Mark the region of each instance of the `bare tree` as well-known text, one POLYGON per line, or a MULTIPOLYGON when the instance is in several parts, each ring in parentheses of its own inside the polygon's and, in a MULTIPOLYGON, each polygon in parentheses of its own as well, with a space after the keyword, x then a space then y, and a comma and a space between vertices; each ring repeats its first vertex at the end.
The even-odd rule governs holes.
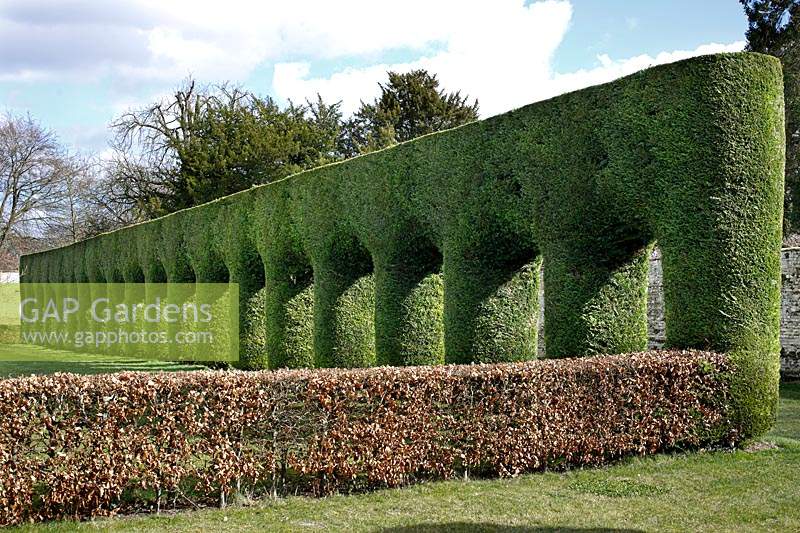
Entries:
POLYGON ((195 123, 204 114, 210 98, 208 88, 199 88, 190 77, 177 89, 171 99, 125 113, 110 125, 115 134, 112 144, 114 156, 109 165, 109 199, 116 211, 124 211, 135 219, 146 219, 163 213, 164 204, 184 186, 180 176, 180 151, 189 144, 196 129, 195 123))
POLYGON ((109 198, 109 183, 102 175, 102 165, 98 162, 74 157, 72 161, 72 172, 66 173, 63 181, 59 186, 59 195, 61 200, 52 206, 47 225, 42 234, 42 238, 48 245, 62 245, 76 242, 113 229, 129 224, 134 221, 123 212, 119 211, 109 198))
POLYGON ((131 196, 119 195, 118 188, 126 186, 123 181, 117 180, 118 176, 109 172, 109 162, 98 163, 93 166, 94 172, 89 180, 81 183, 83 188, 79 190, 82 196, 84 213, 82 227, 85 238, 109 231, 141 221, 146 218, 136 204, 130 201, 131 196))
POLYGON ((0 119, 0 251, 4 250, 12 239, 39 236, 46 232, 53 221, 53 212, 58 209, 67 179, 75 174, 76 170, 74 162, 60 145, 52 132, 45 129, 28 116, 16 116, 9 114, 0 119))

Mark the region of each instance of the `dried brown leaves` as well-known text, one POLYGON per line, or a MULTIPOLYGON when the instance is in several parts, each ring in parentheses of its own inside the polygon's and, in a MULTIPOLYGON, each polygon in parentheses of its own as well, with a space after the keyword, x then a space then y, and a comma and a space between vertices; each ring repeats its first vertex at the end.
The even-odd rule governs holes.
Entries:
POLYGON ((735 440, 736 433, 728 418, 727 361, 724 356, 699 352, 650 352, 640 354, 511 364, 262 372, 125 373, 95 376, 60 375, 0 380, 0 523, 109 514, 145 504, 178 506, 222 502, 235 491, 308 491, 319 494, 340 490, 398 486, 421 479, 451 478, 466 471, 483 475, 511 476, 548 467, 598 464, 624 455, 649 453, 668 448, 735 440))

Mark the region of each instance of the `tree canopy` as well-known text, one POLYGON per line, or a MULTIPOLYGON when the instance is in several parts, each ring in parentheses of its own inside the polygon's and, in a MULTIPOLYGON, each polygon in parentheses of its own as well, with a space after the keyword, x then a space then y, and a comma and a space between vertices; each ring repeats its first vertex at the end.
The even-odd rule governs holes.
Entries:
POLYGON ((371 103, 362 102, 360 108, 345 124, 345 151, 348 156, 378 149, 434 132, 458 126, 479 119, 479 106, 477 100, 470 102, 469 97, 461 95, 460 91, 448 92, 439 88, 440 83, 436 75, 420 69, 405 73, 388 72, 388 84, 380 84, 380 95, 371 103))
POLYGON ((360 154, 478 119, 478 103, 462 96, 458 91, 449 93, 439 88, 438 79, 423 69, 402 74, 388 72, 388 84, 380 84, 381 94, 373 103, 364 104, 349 120, 343 120, 339 103, 328 104, 320 97, 301 105, 291 103, 283 109, 271 97, 260 97, 249 91, 227 85, 201 87, 190 78, 167 100, 124 114, 113 123, 115 156, 110 171, 109 202, 133 213, 133 218, 144 219, 200 204, 260 184, 269 183, 299 171, 360 154))
POLYGON ((800 31, 800 0, 740 0, 748 18, 749 25, 746 33, 748 50, 772 55, 781 59, 784 71, 784 86, 786 109, 786 184, 784 218, 784 233, 786 237, 800 232, 800 47, 797 42, 800 31))
POLYGON ((197 205, 259 184, 268 183, 304 169, 334 161, 342 157, 338 147, 341 128, 339 104, 328 105, 322 99, 302 105, 290 104, 282 110, 270 97, 260 97, 250 92, 224 85, 200 89, 193 80, 188 80, 170 99, 124 115, 111 125, 116 133, 113 178, 116 197, 132 205, 146 218, 197 205))

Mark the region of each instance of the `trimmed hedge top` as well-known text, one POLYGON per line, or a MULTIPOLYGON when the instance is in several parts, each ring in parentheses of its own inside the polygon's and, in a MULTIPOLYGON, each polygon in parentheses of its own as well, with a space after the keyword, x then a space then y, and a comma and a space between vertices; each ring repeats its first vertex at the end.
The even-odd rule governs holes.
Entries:
POLYGON ((782 80, 779 62, 772 57, 744 53, 706 56, 645 70, 614 82, 571 93, 484 120, 295 176, 64 248, 22 258, 23 281, 191 281, 240 283, 245 364, 251 366, 347 366, 517 360, 535 358, 538 268, 543 257, 545 275, 545 342, 547 357, 635 351, 646 347, 646 257, 656 240, 663 253, 667 344, 672 347, 713 349, 730 353, 741 371, 732 387, 744 425, 757 434, 771 425, 777 400, 781 215, 784 149, 782 80))

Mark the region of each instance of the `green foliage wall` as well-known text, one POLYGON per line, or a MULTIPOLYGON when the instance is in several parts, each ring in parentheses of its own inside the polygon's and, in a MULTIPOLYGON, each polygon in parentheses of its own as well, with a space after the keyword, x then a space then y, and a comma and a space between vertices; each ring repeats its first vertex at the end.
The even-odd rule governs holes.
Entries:
POLYGON ((784 156, 782 77, 778 60, 757 54, 728 54, 702 57, 649 69, 619 80, 520 108, 511 112, 292 177, 76 245, 23 258, 23 281, 55 280, 66 275, 61 260, 71 257, 70 269, 93 281, 132 279, 183 281, 237 281, 242 288, 242 338, 255 339, 242 360, 248 367, 393 365, 531 359, 536 354, 537 270, 543 260, 545 272, 545 337, 548 357, 637 351, 646 348, 646 256, 655 241, 663 251, 667 339, 671 347, 710 349, 729 353, 738 370, 731 388, 737 416, 746 434, 759 434, 772 424, 777 399, 779 307, 779 274, 784 156))

